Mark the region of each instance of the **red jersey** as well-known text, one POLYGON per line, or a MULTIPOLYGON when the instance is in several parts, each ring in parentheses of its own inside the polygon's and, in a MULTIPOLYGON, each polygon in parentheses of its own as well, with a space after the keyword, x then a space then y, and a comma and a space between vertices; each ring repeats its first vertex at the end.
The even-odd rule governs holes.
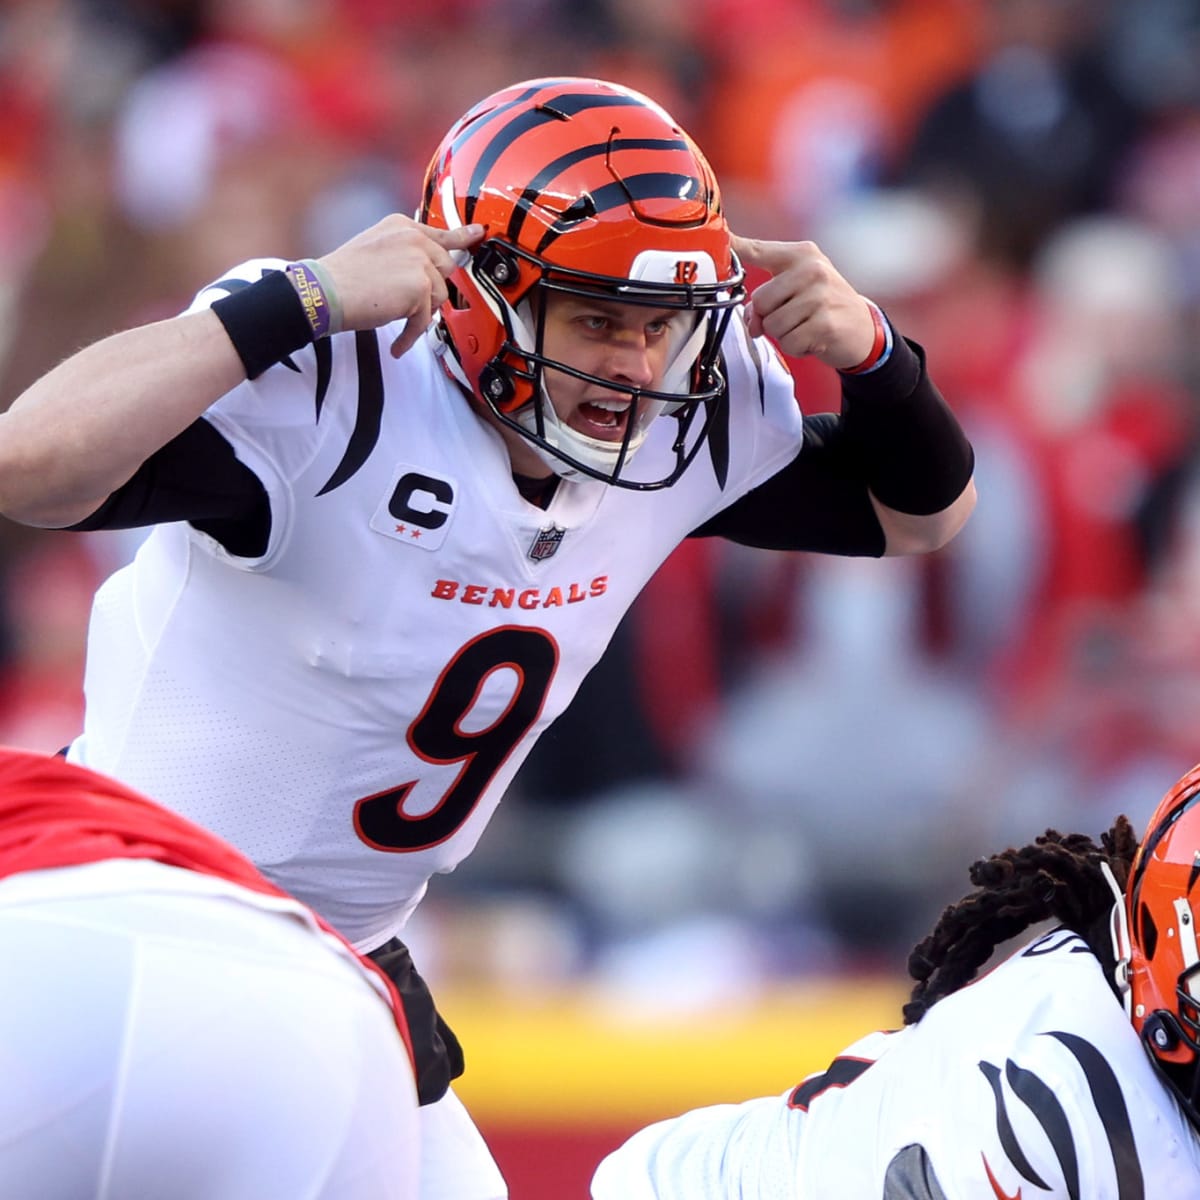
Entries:
POLYGON ((59 758, 0 746, 0 878, 24 872, 82 865, 104 860, 142 858, 226 880, 252 892, 282 900, 321 935, 334 941, 341 952, 351 955, 390 1004, 398 1029, 411 1057, 412 1048, 402 1007, 394 985, 375 964, 361 955, 324 920, 263 877, 253 863, 222 840, 113 779, 59 758))

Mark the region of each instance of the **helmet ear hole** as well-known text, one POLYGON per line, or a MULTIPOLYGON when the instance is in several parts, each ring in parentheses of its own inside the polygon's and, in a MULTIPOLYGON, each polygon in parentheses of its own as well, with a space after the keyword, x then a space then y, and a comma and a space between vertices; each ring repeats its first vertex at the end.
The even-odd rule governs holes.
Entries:
POLYGON ((1158 934, 1157 927, 1152 914, 1148 906, 1144 904, 1140 906, 1140 918, 1142 950, 1147 960, 1153 960, 1156 952, 1158 934))

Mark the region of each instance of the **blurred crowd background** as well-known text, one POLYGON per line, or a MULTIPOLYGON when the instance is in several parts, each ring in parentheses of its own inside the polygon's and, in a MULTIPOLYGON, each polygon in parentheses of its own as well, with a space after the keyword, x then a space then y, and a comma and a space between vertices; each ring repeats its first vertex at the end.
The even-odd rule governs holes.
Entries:
MULTIPOLYGON (((589 978, 662 1005, 696 1007, 784 979, 902 968, 908 948, 963 889, 970 860, 1053 826, 1099 834, 1121 810, 1139 824, 1200 748, 1200 7, 1181 0, 7 0, 0 20, 0 407, 67 353, 124 325, 174 313, 223 268, 252 255, 317 256, 393 209, 412 213, 428 156, 451 121, 488 91, 536 75, 602 75, 658 98, 700 142, 720 175, 731 225, 747 237, 816 240, 851 281, 927 349, 934 375, 967 427, 977 451, 978 512, 952 547, 924 561, 866 561, 766 554, 707 540, 683 545, 638 603, 572 709, 542 741, 471 860, 434 885, 411 930, 417 959, 430 977, 526 986, 589 978)), ((79 731, 84 629, 93 587, 137 546, 129 535, 51 535, 4 523, 0 528, 0 741, 54 751, 79 731)), ((806 411, 837 407, 837 378, 814 363, 792 363, 806 411)))

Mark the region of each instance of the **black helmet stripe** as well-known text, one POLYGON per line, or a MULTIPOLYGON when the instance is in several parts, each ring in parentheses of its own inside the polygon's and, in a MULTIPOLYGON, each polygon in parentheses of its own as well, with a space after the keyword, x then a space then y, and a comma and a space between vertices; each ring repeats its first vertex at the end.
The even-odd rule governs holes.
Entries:
MULTIPOLYGON (((456 153, 469 137, 514 107, 521 105, 543 90, 541 86, 526 89, 511 100, 495 108, 468 122, 451 144, 449 153, 456 153)), ((426 211, 431 203, 436 172, 430 170, 424 201, 426 211)), ((440 162, 444 163, 445 152, 440 162)))
POLYGON ((1146 867, 1159 843, 1188 809, 1200 799, 1200 787, 1184 796, 1169 813, 1160 821, 1156 827, 1148 832, 1141 845, 1137 863, 1137 874, 1128 880, 1126 890, 1130 898, 1130 911, 1135 913, 1146 867))
POLYGON ((644 138, 618 138, 581 147, 560 156, 542 168, 523 190, 520 199, 515 205, 506 236, 510 242, 517 242, 526 217, 548 184, 566 169, 590 158, 604 155, 610 152, 629 150, 689 150, 688 143, 682 139, 644 138))
POLYGON ((540 109, 533 109, 521 113, 496 133, 480 155, 475 165, 467 190, 465 201, 465 222, 471 223, 479 192, 500 155, 515 141, 531 129, 557 118, 540 109))
MULTIPOLYGON (((573 93, 564 93, 514 117, 494 133, 490 141, 480 154, 467 189, 465 205, 465 219, 468 224, 472 219, 478 193, 491 169, 506 149, 532 128, 549 121, 565 119, 592 108, 645 107, 643 103, 634 101, 626 95, 601 96, 573 93)), ((459 152, 462 146, 492 119, 515 105, 523 103, 546 88, 538 88, 523 94, 509 104, 499 107, 484 118, 467 126, 451 145, 451 154, 459 152)))
MULTIPOLYGON (((630 202, 653 199, 681 199, 690 192, 699 196, 704 190, 702 182, 693 176, 661 172, 653 172, 632 176, 605 186, 592 194, 596 212, 600 213, 630 202)), ((561 234, 571 228, 572 222, 559 220, 547 231, 535 251, 540 255, 561 234)), ((686 227, 677 222, 659 221, 643 216, 642 220, 647 224, 673 228, 686 227)), ((710 215, 706 209, 690 226, 695 227, 703 226, 710 215)))
POLYGON ((545 103, 545 107, 562 116, 569 117, 592 108, 613 107, 633 107, 644 108, 649 106, 645 102, 629 94, 596 95, 592 93, 564 93, 545 103))

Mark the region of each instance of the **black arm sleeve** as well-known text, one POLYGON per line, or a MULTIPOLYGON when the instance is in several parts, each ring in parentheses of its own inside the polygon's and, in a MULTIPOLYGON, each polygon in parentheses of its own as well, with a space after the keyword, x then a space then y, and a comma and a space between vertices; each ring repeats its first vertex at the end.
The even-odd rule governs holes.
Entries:
POLYGON ((67 528, 77 531, 126 529, 184 520, 213 537, 232 554, 251 558, 266 552, 271 526, 270 503, 265 489, 256 475, 237 458, 232 447, 207 420, 200 418, 150 457, 92 515, 67 528))
POLYGON ((892 357, 876 372, 861 376, 842 375, 842 417, 854 456, 861 464, 862 475, 875 498, 891 509, 920 517, 942 511, 961 495, 972 477, 974 466, 973 450, 956 418, 927 373, 923 348, 896 335, 892 357))
POLYGON ((883 556, 885 540, 857 460, 845 434, 845 425, 836 414, 820 414, 804 418, 804 441, 799 455, 788 465, 693 532, 692 537, 720 536, 741 544, 765 549, 810 551, 848 556, 883 556))
POLYGON ((693 532, 692 536, 722 536, 745 545, 769 549, 805 550, 848 556, 882 556, 887 541, 871 501, 872 497, 895 511, 926 516, 948 508, 969 483, 974 467, 973 451, 957 420, 926 372, 924 354, 920 346, 897 337, 892 356, 881 370, 864 376, 842 376, 842 414, 823 414, 804 418, 804 443, 798 456, 786 467, 693 532))

